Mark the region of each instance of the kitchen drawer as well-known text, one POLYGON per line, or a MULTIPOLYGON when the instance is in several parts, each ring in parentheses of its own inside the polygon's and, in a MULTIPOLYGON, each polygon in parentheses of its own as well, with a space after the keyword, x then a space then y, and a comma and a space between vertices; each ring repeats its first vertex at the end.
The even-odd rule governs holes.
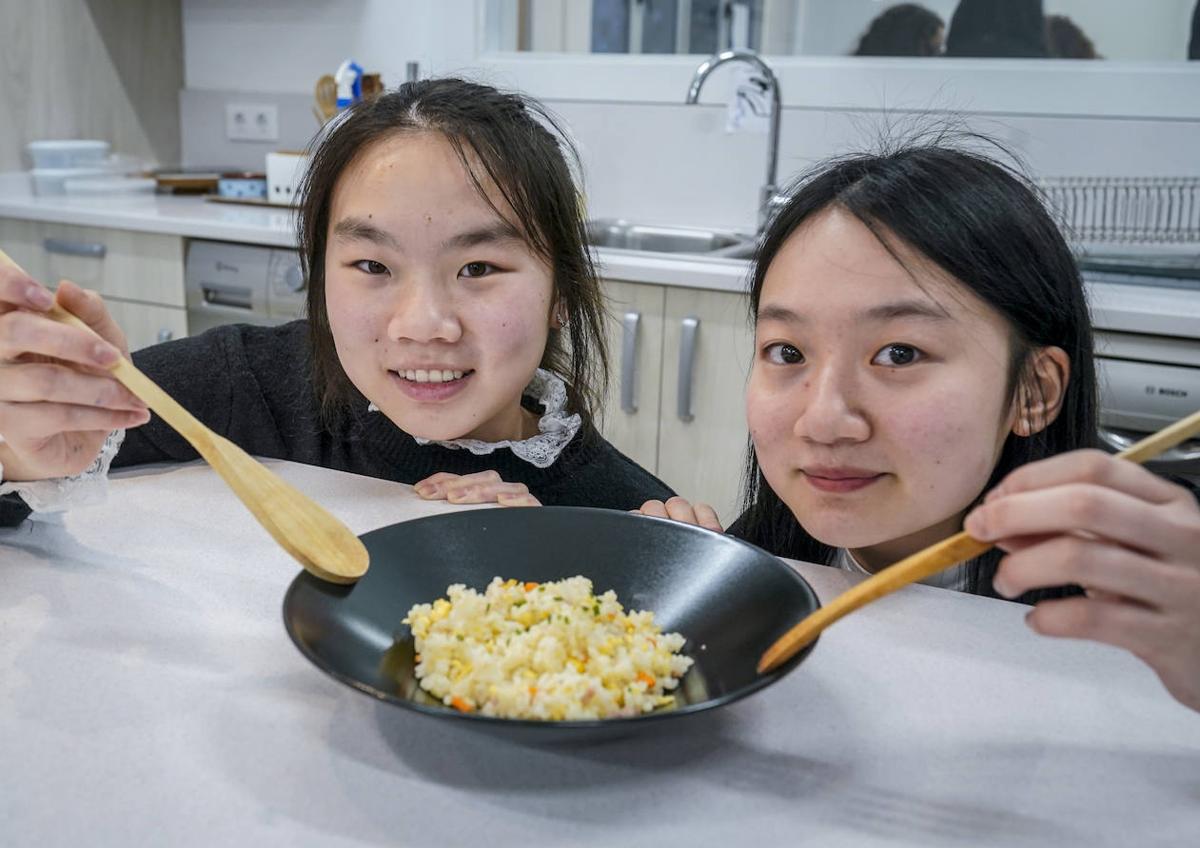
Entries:
POLYGON ((35 280, 42 282, 47 279, 44 252, 41 243, 41 225, 36 222, 20 219, 0 218, 0 247, 35 280))
POLYGON ((161 342, 185 337, 188 333, 187 328, 186 310, 182 308, 161 306, 110 298, 106 302, 108 310, 126 335, 130 351, 136 350, 161 342))
POLYGON ((84 287, 96 290, 107 297, 181 308, 185 305, 183 274, 183 239, 177 236, 48 223, 39 225, 46 282, 54 284, 61 279, 68 279, 84 287))

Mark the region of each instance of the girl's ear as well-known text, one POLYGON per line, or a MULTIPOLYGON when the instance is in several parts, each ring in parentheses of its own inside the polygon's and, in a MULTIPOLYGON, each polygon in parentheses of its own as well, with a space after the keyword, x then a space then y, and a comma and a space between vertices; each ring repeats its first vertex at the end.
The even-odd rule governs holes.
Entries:
POLYGON ((1070 377, 1070 358, 1064 350, 1055 346, 1047 346, 1033 352, 1025 370, 1016 394, 1016 406, 1012 430, 1017 436, 1030 437, 1047 427, 1059 416, 1070 377))

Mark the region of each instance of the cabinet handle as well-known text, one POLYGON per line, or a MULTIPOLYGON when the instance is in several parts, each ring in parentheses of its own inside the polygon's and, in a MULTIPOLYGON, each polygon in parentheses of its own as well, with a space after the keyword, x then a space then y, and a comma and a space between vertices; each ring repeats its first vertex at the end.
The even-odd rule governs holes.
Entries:
POLYGON ((623 317, 622 353, 621 358, 621 382, 620 386, 621 410, 627 413, 637 413, 636 393, 637 341, 638 331, 641 315, 636 311, 627 311, 623 317))
POLYGON ((106 246, 102 243, 81 242, 55 237, 48 237, 43 240, 43 247, 49 253, 55 253, 65 255, 103 259, 106 254, 106 246))
POLYGON ((684 422, 691 422, 694 418, 692 411, 692 389, 696 342, 700 324, 700 320, 694 316, 682 319, 677 396, 677 417, 684 422))
POLYGON ((157 341, 161 343, 171 340, 173 337, 173 330, 166 328, 158 330, 157 337, 157 341))

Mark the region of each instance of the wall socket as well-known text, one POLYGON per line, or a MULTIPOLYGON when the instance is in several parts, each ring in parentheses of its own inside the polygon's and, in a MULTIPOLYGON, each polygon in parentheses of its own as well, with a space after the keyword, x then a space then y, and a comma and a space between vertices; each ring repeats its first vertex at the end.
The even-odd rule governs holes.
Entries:
POLYGON ((236 141, 277 142, 279 135, 278 124, 278 109, 276 105, 257 103, 226 103, 225 108, 225 132, 227 140, 236 141))

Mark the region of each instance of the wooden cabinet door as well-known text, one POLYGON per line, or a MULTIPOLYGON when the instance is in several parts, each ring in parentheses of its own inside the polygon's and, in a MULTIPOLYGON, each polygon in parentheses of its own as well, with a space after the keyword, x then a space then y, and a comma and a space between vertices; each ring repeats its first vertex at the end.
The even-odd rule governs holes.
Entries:
POLYGON ((609 304, 608 339, 611 371, 609 389, 598 425, 603 435, 621 451, 649 471, 656 472, 658 464, 658 437, 660 410, 663 313, 665 301, 665 288, 658 285, 605 281, 603 286, 609 304))
POLYGON ((0 218, 0 247, 34 279, 44 284, 52 282, 48 278, 41 241, 40 225, 36 222, 20 219, 0 218))
POLYGON ((748 435, 744 409, 744 393, 753 353, 753 334, 749 322, 745 294, 669 287, 666 291, 661 425, 659 434, 658 473, 665 482, 689 500, 710 503, 726 525, 737 517, 748 435))
POLYGON ((44 257, 49 278, 54 283, 64 278, 98 291, 106 297, 181 308, 185 306, 183 240, 180 236, 48 223, 42 225, 44 257))
POLYGON ((186 311, 182 308, 154 305, 114 299, 105 300, 107 307, 116 322, 125 333, 131 352, 160 342, 185 337, 188 333, 187 328, 186 311))

